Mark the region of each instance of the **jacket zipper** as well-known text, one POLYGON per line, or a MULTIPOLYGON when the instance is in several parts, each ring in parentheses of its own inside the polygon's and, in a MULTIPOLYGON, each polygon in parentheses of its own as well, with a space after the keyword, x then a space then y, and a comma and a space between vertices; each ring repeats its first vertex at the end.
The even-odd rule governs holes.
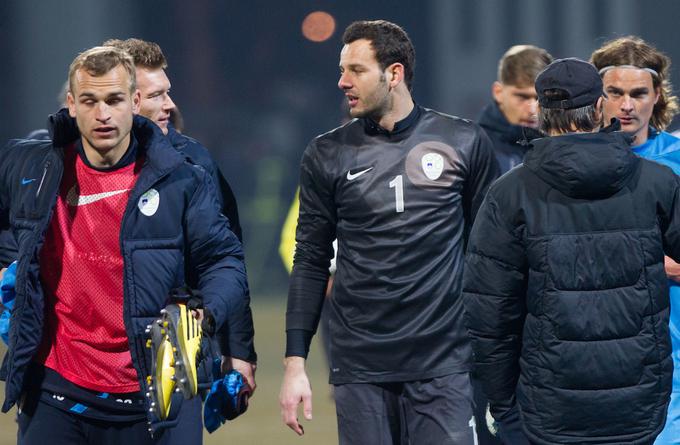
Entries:
POLYGON ((124 234, 126 230, 128 217, 134 210, 138 206, 134 203, 139 200, 140 196, 171 173, 171 171, 163 173, 150 181, 148 185, 140 182, 141 177, 138 179, 129 196, 125 211, 122 217, 119 236, 119 242, 121 254, 123 261, 123 320, 126 332, 128 335, 130 351, 133 359, 133 365, 135 361, 139 365, 135 366, 140 384, 140 389, 142 393, 146 392, 148 386, 146 381, 146 377, 150 372, 145 361, 145 351, 135 346, 136 334, 130 313, 130 308, 131 304, 128 288, 129 279, 128 270, 130 263, 128 259, 128 253, 125 249, 124 234), (140 375, 139 370, 143 370, 142 375, 140 375))
POLYGON ((41 191, 48 169, 51 165, 51 161, 47 160, 44 165, 43 173, 36 193, 36 198, 38 197, 41 191))
MULTIPOLYGON (((53 213, 57 198, 57 193, 55 193, 54 198, 48 210, 46 219, 41 221, 41 227, 39 227, 31 243, 31 248, 28 252, 32 252, 39 241, 43 237, 53 213)), ((18 301, 14 309, 15 313, 15 325, 23 317, 26 295, 25 287, 26 285, 24 281, 21 289, 17 289, 17 293, 21 292, 24 296, 23 300, 18 301)), ((9 387, 9 382, 14 380, 15 367, 13 365, 14 357, 13 359, 14 351, 9 349, 8 353, 12 356, 7 368, 7 382, 9 387), (12 365, 10 369, 10 362, 12 365)), ((20 260, 17 269, 17 276, 24 276, 28 274, 24 270, 30 268, 31 259, 25 264, 21 257, 16 260, 20 260)), ((48 170, 51 165, 52 161, 48 159, 45 163, 40 183, 36 195, 36 200, 41 191, 48 170)), ((7 397, 6 395, 3 405, 7 403, 7 397)), ((44 319, 41 327, 44 331, 44 319)), ((61 182, 61 173, 58 181, 61 182)), ((18 403, 16 399, 12 404, 18 403)))

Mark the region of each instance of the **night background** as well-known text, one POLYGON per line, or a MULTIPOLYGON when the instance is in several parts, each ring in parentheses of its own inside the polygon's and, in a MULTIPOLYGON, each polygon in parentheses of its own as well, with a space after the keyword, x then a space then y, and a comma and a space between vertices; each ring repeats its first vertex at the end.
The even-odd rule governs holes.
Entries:
MULTIPOLYGON (((78 53, 111 38, 135 37, 159 43, 169 62, 168 75, 172 83, 171 96, 183 113, 186 134, 202 142, 212 153, 235 192, 238 201, 256 323, 258 347, 261 357, 258 375, 262 381, 253 403, 263 406, 260 421, 254 412, 215 433, 234 443, 335 443, 334 418, 324 384, 327 374, 318 351, 314 351, 318 378, 314 400, 327 416, 308 425, 310 434, 299 440, 278 421, 276 396, 282 375, 283 325, 287 275, 278 253, 280 232, 297 185, 299 160, 310 139, 337 126, 343 117, 341 91, 337 88, 340 41, 344 28, 356 19, 385 19, 398 23, 408 32, 416 48, 414 99, 421 105, 474 120, 491 97, 491 85, 496 78, 497 61, 510 45, 530 43, 545 48, 556 58, 573 56, 588 59, 591 52, 607 40, 629 34, 638 35, 673 58, 671 80, 680 86, 680 2, 671 0, 431 0, 412 1, 356 0, 238 1, 65 0, 61 1, 1 0, 0 5, 0 141, 23 136, 45 125, 47 116, 59 108, 57 96, 67 76, 68 66, 78 53), (302 22, 313 11, 325 11, 335 19, 335 29, 329 39, 314 43, 302 34, 302 22), (323 425, 328 436, 309 437, 323 425), (270 428, 272 435, 256 436, 270 428)), ((16 430, 10 413, 0 418, 4 436, 0 435, 0 443, 11 443, 16 430)))

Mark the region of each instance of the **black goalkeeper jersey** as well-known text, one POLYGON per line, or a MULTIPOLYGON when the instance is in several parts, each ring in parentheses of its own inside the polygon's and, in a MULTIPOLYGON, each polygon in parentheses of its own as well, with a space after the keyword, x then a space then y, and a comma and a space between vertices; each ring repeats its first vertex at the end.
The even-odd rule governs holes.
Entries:
POLYGON ((464 326, 461 288, 466 234, 490 184, 499 175, 490 140, 477 125, 471 122, 416 106, 405 127, 389 133, 367 119, 356 119, 341 127, 314 139, 307 148, 301 162, 300 191, 300 210, 296 236, 297 244, 288 300, 286 330, 315 332, 319 320, 334 238, 338 239, 337 269, 330 303, 330 381, 334 384, 420 380, 470 370, 471 345, 464 326))

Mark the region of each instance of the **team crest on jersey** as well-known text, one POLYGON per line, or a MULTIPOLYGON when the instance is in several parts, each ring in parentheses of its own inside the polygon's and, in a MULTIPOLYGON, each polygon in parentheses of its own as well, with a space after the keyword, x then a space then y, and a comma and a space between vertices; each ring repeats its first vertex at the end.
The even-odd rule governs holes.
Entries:
POLYGON ((444 160, 442 155, 438 153, 429 152, 422 156, 421 161, 422 167, 425 174, 430 180, 434 180, 438 179, 441 175, 443 171, 444 167, 444 160))
POLYGON ((463 175, 460 167, 461 163, 459 153, 450 145, 441 141, 429 140, 419 143, 409 150, 408 154, 405 161, 405 171, 411 184, 417 187, 431 189, 449 188, 455 183, 463 181, 463 175))
POLYGON ((138 202, 138 207, 142 214, 147 216, 151 216, 155 214, 158 209, 160 201, 160 197, 158 191, 152 188, 150 189, 141 196, 138 202))

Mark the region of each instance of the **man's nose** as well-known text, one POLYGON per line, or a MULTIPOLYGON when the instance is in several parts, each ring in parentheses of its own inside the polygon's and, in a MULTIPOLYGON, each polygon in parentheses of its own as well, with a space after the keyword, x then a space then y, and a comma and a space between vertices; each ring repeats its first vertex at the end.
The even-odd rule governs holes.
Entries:
POLYGON ((622 111, 632 111, 634 108, 633 102, 630 96, 628 95, 624 95, 621 101, 621 105, 620 106, 622 111))
POLYGON ((111 116, 109 107, 105 102, 101 102, 96 105, 95 112, 95 119, 101 122, 105 122, 109 120, 111 116))
POLYGON ((165 99, 163 105, 164 110, 169 111, 170 111, 176 108, 176 105, 169 94, 166 94, 165 99))
POLYGON ((338 87, 343 90, 351 88, 352 86, 351 81, 350 83, 349 78, 346 73, 341 73, 338 83, 338 87))

